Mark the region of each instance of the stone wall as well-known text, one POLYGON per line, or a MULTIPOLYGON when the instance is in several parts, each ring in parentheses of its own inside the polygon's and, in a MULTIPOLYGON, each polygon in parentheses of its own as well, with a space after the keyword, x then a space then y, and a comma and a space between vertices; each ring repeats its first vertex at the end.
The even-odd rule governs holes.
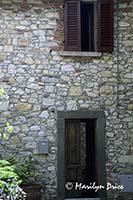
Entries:
MULTIPOLYGON (((133 161, 131 142, 133 143, 133 137, 130 135, 133 129, 132 124, 132 112, 133 108, 132 89, 132 80, 133 76, 132 67, 133 60, 132 55, 132 50, 133 42, 132 38, 133 18, 133 3, 124 1, 120 3, 118 13, 115 4, 115 21, 114 25, 115 37, 114 36, 115 43, 114 52, 111 54, 104 53, 101 57, 64 57, 59 54, 63 47, 64 36, 63 35, 63 3, 50 2, 30 0, 25 1, 19 0, 1 0, 0 6, 0 85, 4 87, 9 97, 9 102, 8 109, 0 112, 0 124, 2 131, 6 121, 10 122, 14 129, 9 141, 5 144, 0 146, 0 153, 7 157, 11 152, 18 155, 24 155, 35 154, 39 162, 38 169, 42 176, 41 181, 45 186, 45 200, 52 200, 56 199, 57 182, 57 123, 57 111, 84 110, 104 110, 106 118, 106 164, 107 178, 108 182, 114 183, 119 182, 119 175, 125 173, 131 173, 131 165, 133 161), (49 139, 49 151, 48 155, 40 155, 38 149, 38 143, 44 138, 49 139)), ((114 191, 109 193, 110 198, 114 199, 119 196, 118 191, 114 191)), ((131 194, 127 194, 129 200, 131 194)))

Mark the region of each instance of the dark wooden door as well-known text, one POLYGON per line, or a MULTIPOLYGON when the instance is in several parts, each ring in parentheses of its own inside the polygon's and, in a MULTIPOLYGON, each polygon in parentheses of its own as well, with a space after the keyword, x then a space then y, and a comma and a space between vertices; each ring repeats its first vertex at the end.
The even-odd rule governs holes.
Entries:
MULTIPOLYGON (((65 181, 66 183, 69 182, 73 183, 73 186, 76 182, 80 182, 81 180, 81 175, 80 158, 80 122, 79 120, 73 121, 75 120, 70 120, 66 121, 66 126, 65 149, 65 181)), ((80 195, 80 191, 75 191, 74 188, 71 190, 66 190, 66 197, 77 197, 80 195)))
MULTIPOLYGON (((90 119, 88 120, 67 120, 66 123, 65 145, 65 183, 70 182, 75 186, 76 183, 80 184, 81 183, 86 185, 90 185, 90 183, 97 182, 96 177, 96 171, 95 143, 95 121, 94 119, 90 119)), ((74 186, 72 190, 67 190, 66 188, 66 197, 96 197, 98 194, 93 190, 75 190, 74 186)))

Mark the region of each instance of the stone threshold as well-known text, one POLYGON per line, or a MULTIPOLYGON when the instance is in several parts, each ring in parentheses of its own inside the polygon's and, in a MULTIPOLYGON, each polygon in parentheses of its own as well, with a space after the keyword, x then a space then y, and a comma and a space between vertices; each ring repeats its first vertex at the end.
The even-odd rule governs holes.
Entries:
POLYGON ((102 55, 102 53, 100 52, 82 52, 78 51, 80 52, 76 51, 60 51, 59 54, 61 56, 67 56, 72 57, 70 56, 79 57, 101 57, 102 55))

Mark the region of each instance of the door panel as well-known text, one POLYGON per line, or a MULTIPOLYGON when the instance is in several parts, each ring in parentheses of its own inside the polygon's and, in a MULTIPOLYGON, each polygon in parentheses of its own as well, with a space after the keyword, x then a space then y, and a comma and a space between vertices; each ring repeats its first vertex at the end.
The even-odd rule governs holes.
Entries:
MULTIPOLYGON (((73 121, 75 120, 70 120, 66 121, 66 134, 65 141, 66 139, 65 146, 65 169, 65 182, 71 182, 74 184, 80 181, 80 176, 81 172, 80 167, 80 122, 79 120, 73 121)), ((80 195, 79 192, 78 192, 74 190, 68 191, 70 190, 66 190, 66 196, 69 197, 77 197, 80 195)))
POLYGON ((66 137, 66 144, 68 148, 67 151, 67 164, 69 165, 73 164, 73 165, 75 164, 76 165, 78 164, 80 159, 79 156, 78 148, 77 148, 79 145, 79 124, 75 122, 69 122, 67 127, 68 129, 66 137))

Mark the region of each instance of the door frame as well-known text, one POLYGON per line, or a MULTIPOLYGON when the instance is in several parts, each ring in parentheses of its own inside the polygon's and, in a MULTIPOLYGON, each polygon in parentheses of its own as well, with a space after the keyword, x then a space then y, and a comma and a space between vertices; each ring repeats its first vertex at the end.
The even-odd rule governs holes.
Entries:
MULTIPOLYGON (((58 136, 57 165, 57 190, 58 200, 65 200, 65 120, 68 119, 96 119, 96 139, 97 137, 96 146, 96 153, 97 171, 98 185, 102 185, 106 187, 106 166, 105 147, 105 120, 104 111, 95 111, 89 110, 91 111, 58 111, 57 116, 57 124, 58 136)), ((100 200, 105 200, 106 198, 106 189, 102 189, 104 190, 99 190, 98 193, 100 200)))

